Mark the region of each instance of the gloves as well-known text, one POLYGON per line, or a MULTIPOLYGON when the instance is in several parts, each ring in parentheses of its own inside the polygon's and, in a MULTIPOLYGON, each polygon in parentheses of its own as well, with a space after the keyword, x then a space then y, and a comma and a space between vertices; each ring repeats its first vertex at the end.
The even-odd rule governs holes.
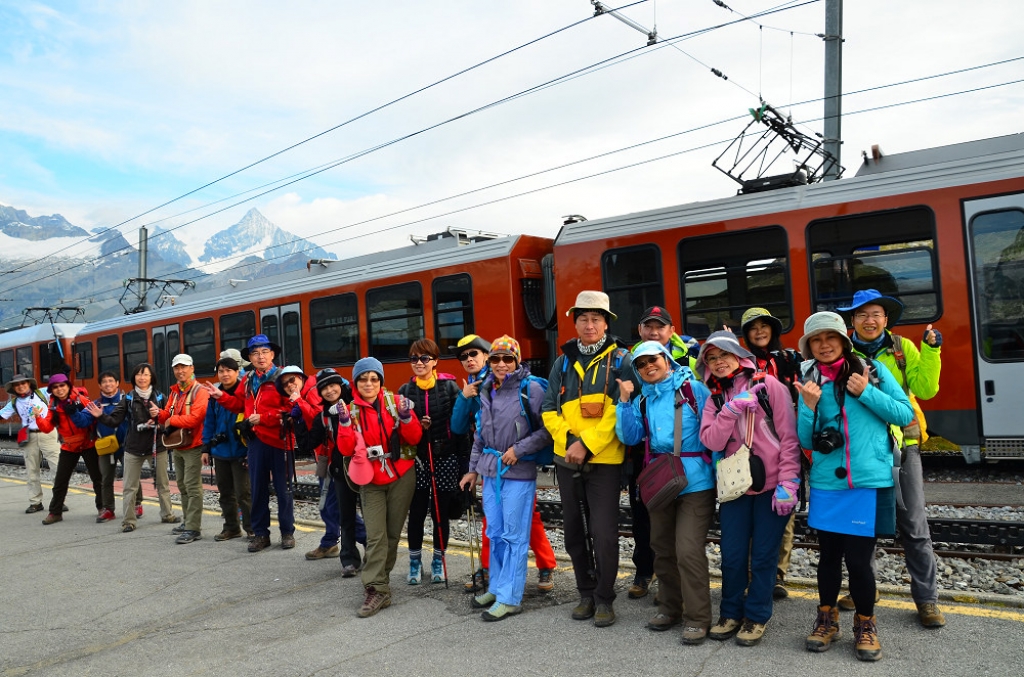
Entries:
POLYGON ((297 419, 301 418, 302 414, 301 410, 298 404, 295 404, 292 408, 290 412, 291 417, 297 419))
POLYGON ((351 418, 349 408, 342 403, 341 405, 337 404, 333 405, 328 409, 328 413, 332 415, 336 415, 338 418, 339 425, 346 426, 350 424, 351 418))
POLYGON ((942 343, 942 335, 938 329, 934 329, 929 324, 923 335, 923 342, 935 348, 941 347, 942 343), (934 338, 934 344, 928 341, 930 333, 934 338))
POLYGON ((407 424, 411 418, 414 407, 414 403, 407 398, 399 394, 397 402, 397 410, 400 421, 407 424))
POLYGON ((754 410, 758 405, 757 393, 766 387, 763 382, 757 384, 752 388, 733 398, 729 403, 730 408, 738 414, 747 411, 754 410))
POLYGON ((788 516, 795 508, 797 504, 797 493, 799 485, 799 479, 795 478, 791 480, 784 480, 778 483, 774 494, 772 498, 772 507, 779 516, 788 516))

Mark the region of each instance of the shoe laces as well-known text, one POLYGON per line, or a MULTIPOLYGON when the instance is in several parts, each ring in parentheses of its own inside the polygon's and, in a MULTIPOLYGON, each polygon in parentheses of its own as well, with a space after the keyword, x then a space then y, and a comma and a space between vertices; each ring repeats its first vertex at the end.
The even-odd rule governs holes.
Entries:
POLYGON ((819 610, 811 636, 818 637, 826 637, 832 631, 832 619, 830 610, 819 610))
POLYGON ((874 643, 877 635, 877 628, 876 623, 871 617, 859 619, 859 624, 855 629, 858 636, 858 643, 874 643))
POLYGON ((744 619, 740 628, 740 632, 744 634, 749 634, 754 632, 755 624, 754 622, 748 619, 744 619))

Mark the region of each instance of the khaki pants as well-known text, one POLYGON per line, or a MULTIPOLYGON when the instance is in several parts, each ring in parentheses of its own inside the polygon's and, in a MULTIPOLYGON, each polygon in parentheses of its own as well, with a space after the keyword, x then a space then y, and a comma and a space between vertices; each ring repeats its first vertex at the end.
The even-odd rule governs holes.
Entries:
POLYGON ((367 535, 365 564, 362 570, 361 579, 366 588, 372 587, 379 593, 390 593, 390 574, 396 562, 398 545, 402 529, 406 521, 415 490, 415 469, 411 468, 405 475, 387 485, 366 485, 361 488, 362 512, 367 535))
MULTIPOLYGON (((125 452, 123 461, 124 465, 123 482, 123 505, 124 515, 121 526, 135 525, 137 520, 134 507, 137 503, 137 494, 141 494, 141 471, 147 459, 152 459, 153 455, 141 456, 125 452)), ((159 499, 161 519, 173 516, 169 487, 167 451, 159 451, 156 456, 156 466, 153 470, 159 499)))
POLYGON ((705 546, 707 535, 715 511, 715 489, 680 495, 670 506, 658 511, 650 511, 651 525, 651 545, 655 552, 654 571, 659 581, 658 596, 659 612, 675 618, 682 618, 685 625, 709 629, 712 621, 709 568, 705 546))
POLYGON ((51 472, 56 473, 60 452, 60 445, 56 430, 46 433, 38 431, 29 432, 26 446, 22 447, 28 476, 27 486, 30 504, 42 504, 43 495, 41 485, 41 462, 44 457, 47 461, 51 472))
POLYGON ((173 459, 176 475, 176 483, 178 487, 184 519, 184 529, 190 531, 201 532, 203 501, 201 447, 197 447, 190 449, 174 450, 173 459))

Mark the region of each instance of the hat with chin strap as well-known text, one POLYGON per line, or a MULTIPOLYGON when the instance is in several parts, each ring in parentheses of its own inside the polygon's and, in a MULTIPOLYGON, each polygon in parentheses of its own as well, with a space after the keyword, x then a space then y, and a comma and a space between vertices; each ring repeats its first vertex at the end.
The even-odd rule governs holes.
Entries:
POLYGON ((905 306, 898 300, 892 297, 885 296, 875 289, 867 289, 855 292, 850 306, 835 308, 845 319, 849 319, 857 310, 866 305, 874 304, 882 307, 887 315, 888 326, 895 326, 900 319, 905 306))

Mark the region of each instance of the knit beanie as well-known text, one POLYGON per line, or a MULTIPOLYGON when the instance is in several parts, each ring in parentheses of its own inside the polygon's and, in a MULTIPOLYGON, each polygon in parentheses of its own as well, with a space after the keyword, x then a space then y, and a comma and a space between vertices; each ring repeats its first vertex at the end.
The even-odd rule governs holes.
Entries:
POLYGON ((353 382, 357 382, 361 375, 367 372, 373 372, 377 373, 382 385, 384 382, 384 373, 382 363, 377 359, 373 357, 366 357, 357 361, 353 367, 353 382))
POLYGON ((503 335, 492 343, 490 347, 489 356, 502 355, 510 355, 514 357, 517 364, 521 362, 521 353, 519 343, 513 338, 507 335, 503 335))

